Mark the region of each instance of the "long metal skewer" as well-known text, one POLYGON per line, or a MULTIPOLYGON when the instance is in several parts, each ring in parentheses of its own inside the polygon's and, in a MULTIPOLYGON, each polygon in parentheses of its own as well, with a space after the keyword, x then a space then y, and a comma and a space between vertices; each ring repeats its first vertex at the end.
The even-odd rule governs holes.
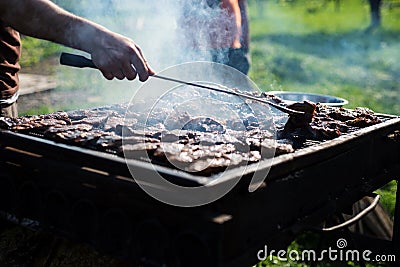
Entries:
POLYGON ((159 75, 154 75, 150 77, 152 77, 178 83, 197 87, 209 90, 220 92, 237 96, 245 98, 263 103, 267 104, 281 111, 291 115, 304 115, 304 112, 294 110, 280 105, 264 99, 253 96, 238 92, 234 91, 231 91, 213 87, 208 86, 196 83, 188 82, 172 78, 159 75))
MULTIPOLYGON (((165 80, 187 85, 219 92, 233 95, 267 104, 277 109, 290 115, 304 115, 304 112, 294 110, 280 105, 264 99, 242 93, 239 92, 226 90, 195 83, 189 82, 184 81, 173 78, 163 76, 159 75, 152 75, 152 77, 165 80)), ((62 53, 60 57, 60 63, 63 65, 75 67, 82 68, 88 67, 97 69, 92 60, 89 59, 83 56, 67 53, 62 53)))

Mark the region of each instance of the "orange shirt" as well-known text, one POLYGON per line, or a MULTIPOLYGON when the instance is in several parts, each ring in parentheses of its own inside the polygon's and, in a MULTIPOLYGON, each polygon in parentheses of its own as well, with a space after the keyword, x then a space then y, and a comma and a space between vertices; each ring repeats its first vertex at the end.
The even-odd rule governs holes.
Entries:
POLYGON ((6 99, 10 98, 18 91, 19 85, 18 72, 20 69, 19 60, 21 52, 21 44, 20 37, 19 33, 10 27, 4 24, 4 22, 0 20, 0 99, 6 99))

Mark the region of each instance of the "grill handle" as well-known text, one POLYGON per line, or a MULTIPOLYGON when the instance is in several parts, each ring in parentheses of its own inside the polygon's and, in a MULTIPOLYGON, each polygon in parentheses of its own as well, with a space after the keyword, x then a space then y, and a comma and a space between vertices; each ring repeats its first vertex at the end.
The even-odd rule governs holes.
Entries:
MULTIPOLYGON (((330 232, 339 230, 350 226, 357 222, 363 218, 375 208, 379 202, 380 198, 380 195, 374 194, 373 195, 374 199, 370 205, 356 215, 346 221, 342 223, 328 228, 322 227, 311 226, 306 224, 297 224, 291 227, 290 230, 294 233, 298 233, 305 230, 309 230, 319 232, 330 232)), ((336 206, 332 203, 323 209, 323 213, 327 211, 332 211, 336 210, 336 206)))
POLYGON ((314 227, 313 230, 315 230, 325 232, 329 232, 339 230, 348 227, 352 225, 360 220, 373 210, 374 210, 377 205, 378 204, 380 199, 380 195, 376 194, 373 201, 372 202, 369 206, 353 217, 346 221, 340 224, 330 227, 326 228, 322 227, 314 227))
POLYGON ((97 68, 93 62, 89 59, 83 56, 67 53, 63 52, 60 56, 60 64, 62 65, 80 68, 85 68, 85 67, 97 69, 97 68))

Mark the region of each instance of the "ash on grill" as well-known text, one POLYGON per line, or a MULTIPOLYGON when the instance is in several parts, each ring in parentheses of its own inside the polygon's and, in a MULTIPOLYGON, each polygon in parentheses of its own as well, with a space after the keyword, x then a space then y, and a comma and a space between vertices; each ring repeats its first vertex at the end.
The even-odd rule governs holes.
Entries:
MULTIPOLYGON (((304 111, 309 116, 300 117, 290 117, 284 125, 275 124, 277 118, 271 118, 271 113, 267 107, 255 104, 252 108, 252 113, 248 112, 248 107, 246 103, 234 103, 236 109, 242 112, 240 120, 236 118, 221 120, 217 118, 192 118, 188 113, 182 113, 167 125, 162 124, 166 117, 166 110, 156 110, 148 117, 143 113, 133 110, 126 104, 121 104, 88 110, 80 110, 69 112, 58 112, 46 115, 21 117, 16 119, 6 118, 0 118, 0 128, 41 137, 60 142, 115 154, 122 157, 143 159, 142 155, 145 150, 150 160, 155 163, 172 167, 178 167, 186 171, 201 175, 211 175, 222 171, 229 166, 238 166, 259 161, 263 159, 291 152, 304 145, 306 140, 324 140, 336 138, 350 129, 369 126, 380 122, 371 110, 364 108, 359 108, 352 110, 330 107, 305 101, 293 104, 289 107, 296 110, 304 111), (180 126, 184 121, 184 127, 175 129, 171 125, 180 126), (144 120, 152 121, 151 126, 147 126, 144 120), (278 125, 277 136, 274 132, 274 126, 278 125)), ((259 97, 266 97, 278 103, 282 102, 278 98, 261 94, 259 97)))

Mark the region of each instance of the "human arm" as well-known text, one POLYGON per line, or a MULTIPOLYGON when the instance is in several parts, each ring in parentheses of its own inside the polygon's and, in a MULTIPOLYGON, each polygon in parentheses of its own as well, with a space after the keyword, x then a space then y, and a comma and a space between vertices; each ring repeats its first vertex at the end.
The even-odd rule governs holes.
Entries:
POLYGON ((233 41, 231 45, 232 48, 241 48, 241 43, 240 41, 242 33, 242 24, 241 13, 238 0, 221 0, 221 7, 227 10, 228 14, 232 16, 234 20, 235 25, 234 32, 234 36, 233 41))
POLYGON ((55 42, 90 53, 94 63, 101 71, 104 77, 108 79, 116 78, 134 80, 138 74, 140 81, 146 81, 154 72, 147 63, 139 46, 135 44, 132 40, 128 38, 113 32, 100 25, 70 13, 62 9, 48 0, 13 0, 11 4, 9 0, 0 0, 0 17, 13 28, 26 35, 55 42))

